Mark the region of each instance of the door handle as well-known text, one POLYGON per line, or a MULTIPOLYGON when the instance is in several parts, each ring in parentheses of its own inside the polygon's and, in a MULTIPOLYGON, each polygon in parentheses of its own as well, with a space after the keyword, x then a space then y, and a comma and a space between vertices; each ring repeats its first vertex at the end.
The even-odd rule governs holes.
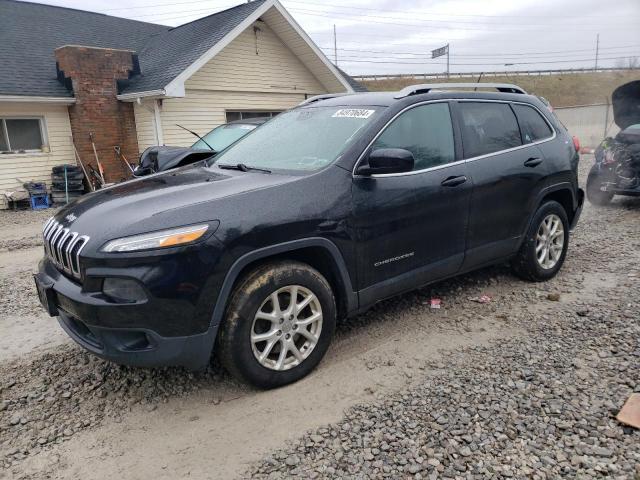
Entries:
POLYGON ((535 167, 541 164, 543 160, 542 159, 537 157, 532 157, 534 158, 530 158, 524 162, 524 165, 527 167, 535 167))
POLYGON ((443 181, 442 181, 441 185, 447 187, 455 187, 464 183, 467 181, 467 177, 463 175, 461 176, 455 176, 449 177, 443 181))

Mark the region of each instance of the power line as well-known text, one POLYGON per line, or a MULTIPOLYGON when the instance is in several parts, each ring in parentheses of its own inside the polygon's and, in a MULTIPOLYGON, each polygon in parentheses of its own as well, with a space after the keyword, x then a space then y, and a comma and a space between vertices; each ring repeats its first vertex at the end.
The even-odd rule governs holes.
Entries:
MULTIPOLYGON (((593 58, 591 57, 586 59, 578 59, 560 60, 546 61, 524 62, 477 63, 451 63, 452 66, 499 66, 507 64, 511 65, 526 65, 549 64, 565 63, 584 62, 592 62, 593 58)), ((346 63, 362 63, 385 64, 414 65, 421 65, 425 66, 438 65, 446 65, 446 63, 438 62, 411 62, 389 61, 374 61, 358 59, 359 60, 342 60, 346 63)), ((616 60, 629 58, 626 56, 622 57, 612 57, 602 58, 599 60, 616 60)))
MULTIPOLYGON (((423 12, 414 10, 413 11, 391 10, 357 6, 357 7, 326 3, 303 2, 295 0, 283 0, 287 3, 296 3, 306 5, 341 8, 358 10, 375 11, 385 13, 403 13, 414 16, 423 12)), ((505 18, 557 18, 558 14, 548 15, 494 15, 472 14, 444 13, 429 13, 429 15, 451 17, 471 17, 492 18, 496 18, 500 19, 505 18)), ((583 16, 586 18, 601 19, 601 16, 583 16)), ((625 16, 610 16, 612 17, 628 18, 625 16)))
MULTIPOLYGON (((324 15, 326 16, 342 18, 356 18, 366 20, 373 18, 387 20, 407 20, 411 22, 419 22, 422 24, 410 23, 402 23, 402 25, 422 27, 425 25, 432 26, 432 24, 440 24, 451 25, 459 23, 477 25, 479 24, 493 27, 498 26, 511 25, 516 27, 529 26, 536 26, 549 27, 549 23, 540 24, 542 23, 535 24, 516 22, 490 22, 474 20, 475 21, 451 20, 434 20, 422 19, 418 17, 407 18, 403 17, 396 17, 387 15, 381 16, 368 13, 361 14, 348 12, 336 12, 297 7, 293 6, 288 9, 301 12, 311 12, 309 14, 324 15)), ((597 26, 580 23, 567 23, 564 19, 561 24, 566 25, 585 27, 592 27, 597 26)), ((631 27, 636 25, 629 23, 624 25, 631 27)), ((466 29, 456 25, 455 28, 460 29, 466 29)), ((470 30, 479 30, 476 28, 466 28, 470 30)), ((383 22, 385 23, 394 24, 391 22, 383 22)), ((439 26, 437 28, 447 28, 439 26)), ((295 1, 292 3, 301 3, 295 1)), ((454 26, 449 27, 454 29, 454 26)), ((602 24, 596 25, 601 26, 602 24)))
MULTIPOLYGON (((350 20, 356 20, 361 23, 372 23, 395 26, 401 26, 407 28, 424 28, 427 26, 434 26, 424 24, 391 22, 379 20, 374 20, 375 18, 384 19, 385 17, 367 15, 365 16, 358 16, 343 14, 335 14, 314 10, 302 9, 294 7, 288 9, 302 14, 326 18, 338 18, 350 20)), ((495 28, 497 24, 486 24, 484 28, 477 28, 449 25, 439 25, 435 27, 439 29, 473 31, 487 31, 491 28, 495 28)), ((499 29, 500 32, 510 32, 521 31, 522 27, 527 27, 534 30, 538 27, 543 27, 548 28, 551 24, 540 25, 512 24, 515 27, 521 27, 521 28, 499 29)), ((591 31, 592 27, 582 24, 573 24, 570 28, 575 29, 578 27, 585 27, 579 29, 587 29, 591 31)), ((628 24, 628 28, 637 28, 637 25, 628 24)), ((449 24, 456 22, 445 22, 449 24)))
MULTIPOLYGON (((455 54, 456 57, 490 58, 503 57, 536 56, 543 55, 556 54, 560 56, 568 55, 573 55, 579 52, 593 52, 592 48, 588 49, 582 49, 540 52, 497 53, 493 54, 455 54)), ((342 48, 338 48, 339 51, 349 52, 382 54, 405 55, 410 55, 418 57, 432 58, 430 53, 428 53, 373 50, 342 48)), ((635 48, 640 46, 640 44, 634 45, 619 46, 605 47, 600 47, 600 50, 614 50, 635 48)), ((330 50, 334 47, 319 47, 324 50, 330 50)), ((612 52, 610 53, 620 54, 624 52, 612 52)), ((630 52, 631 55, 636 52, 630 52)))

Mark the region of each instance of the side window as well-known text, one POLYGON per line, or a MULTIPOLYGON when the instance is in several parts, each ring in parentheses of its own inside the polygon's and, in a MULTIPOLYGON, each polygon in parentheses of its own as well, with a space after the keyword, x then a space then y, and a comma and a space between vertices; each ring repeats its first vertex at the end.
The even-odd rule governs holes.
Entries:
POLYGON ((450 111, 447 103, 435 103, 415 107, 401 114, 378 138, 373 145, 374 150, 382 148, 402 148, 412 152, 415 160, 414 170, 420 170, 453 162, 455 157, 454 139, 450 111))
POLYGON ((520 104, 514 104, 513 107, 518 119, 521 128, 524 143, 530 143, 551 137, 553 133, 552 129, 537 110, 532 107, 520 104))
POLYGON ((465 158, 469 158, 492 153, 523 145, 518 124, 514 113, 509 105, 505 103, 479 102, 459 102, 459 109, 461 113, 462 133, 465 158))

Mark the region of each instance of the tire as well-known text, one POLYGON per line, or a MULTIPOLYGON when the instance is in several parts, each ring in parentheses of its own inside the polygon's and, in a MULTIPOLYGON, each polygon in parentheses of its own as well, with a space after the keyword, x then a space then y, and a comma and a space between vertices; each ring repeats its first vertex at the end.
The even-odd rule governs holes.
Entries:
POLYGON ((516 275, 525 280, 537 282, 549 280, 556 275, 564 263, 569 243, 569 230, 570 226, 566 212, 562 205, 555 201, 548 201, 540 206, 533 217, 525 238, 518 253, 511 263, 512 269, 516 275), (551 235, 552 240, 547 241, 538 239, 539 231, 544 237, 546 233, 544 229, 543 222, 547 225, 554 225, 557 219, 562 228, 562 234, 558 235, 559 231, 551 235), (540 261, 539 257, 545 250, 545 244, 550 256, 540 261), (554 222, 549 223, 550 219, 554 222), (562 243, 560 248, 560 240, 562 243))
POLYGON ((82 173, 82 171, 81 167, 74 165, 68 164, 66 165, 60 165, 52 167, 52 173, 55 174, 62 174, 64 177, 65 166, 66 168, 67 174, 78 172, 82 173))
POLYGON ((299 380, 308 374, 316 367, 327 351, 336 326, 336 307, 334 295, 328 282, 318 271, 303 263, 292 261, 276 261, 256 268, 243 277, 233 291, 217 341, 218 356, 223 366, 235 377, 263 389, 276 388, 299 380), (283 320, 289 308, 292 288, 297 288, 297 304, 300 305, 311 297, 310 303, 300 310, 296 316, 289 315, 283 320), (278 315, 272 305, 275 293, 283 316, 278 315), (268 340, 254 342, 251 334, 269 336, 268 340), (297 325, 298 321, 309 320, 315 318, 309 325, 297 325), (317 338, 314 346, 308 336, 316 334, 317 338), (294 345, 298 353, 298 358, 289 348, 294 345), (280 360, 285 345, 284 361, 280 360), (273 316, 273 320, 266 320, 265 316, 273 316), (303 328, 308 335, 300 334, 303 328), (261 364, 260 355, 265 356, 261 364), (259 309, 263 316, 258 315, 259 309))
POLYGON ((588 175, 586 187, 586 194, 590 203, 596 206, 605 206, 609 204, 613 198, 614 194, 610 192, 603 192, 600 188, 603 182, 607 180, 607 177, 600 172, 596 166, 593 166, 588 175))

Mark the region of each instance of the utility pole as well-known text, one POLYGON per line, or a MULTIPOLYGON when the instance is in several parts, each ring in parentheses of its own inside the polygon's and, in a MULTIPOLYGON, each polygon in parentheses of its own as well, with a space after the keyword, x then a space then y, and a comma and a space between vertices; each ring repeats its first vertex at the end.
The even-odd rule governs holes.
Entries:
POLYGON ((599 32, 597 35, 596 43, 595 62, 595 69, 597 72, 598 66, 599 48, 599 32))
POLYGON ((450 46, 448 43, 446 47, 447 53, 447 79, 449 79, 450 73, 450 46))
POLYGON ((334 39, 334 62, 337 67, 338 65, 337 44, 336 26, 334 23, 333 27, 334 39))

